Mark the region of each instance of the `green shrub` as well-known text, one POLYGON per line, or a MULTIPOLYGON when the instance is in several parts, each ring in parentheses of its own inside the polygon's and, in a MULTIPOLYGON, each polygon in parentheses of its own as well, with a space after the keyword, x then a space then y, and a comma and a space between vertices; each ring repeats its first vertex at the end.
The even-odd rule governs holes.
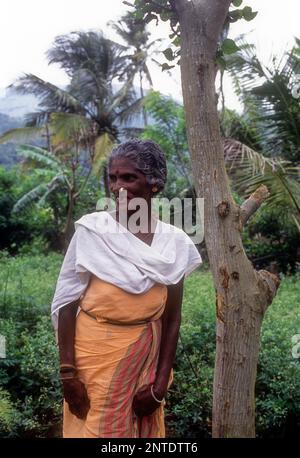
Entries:
POLYGON ((59 377, 58 354, 51 323, 49 317, 39 317, 35 327, 28 331, 23 331, 18 335, 18 325, 11 321, 0 320, 0 333, 6 336, 7 344, 7 353, 5 359, 0 360, 0 377, 1 385, 10 393, 12 405, 18 412, 17 418, 10 430, 10 435, 17 437, 44 437, 54 428, 59 427, 61 416, 62 400, 61 387, 59 377))
POLYGON ((12 258, 3 253, 0 262, 1 269, 0 274, 1 293, 0 298, 0 334, 6 337, 6 359, 0 359, 0 384, 10 395, 10 401, 15 413, 14 418, 7 431, 2 428, 1 435, 8 437, 40 437, 57 435, 60 427, 62 408, 62 398, 58 366, 58 353, 50 317, 50 305, 61 260, 61 256, 54 254, 50 256, 27 256, 12 258))
POLYGON ((0 319, 12 319, 16 321, 20 329, 29 329, 35 325, 40 315, 44 314, 49 316, 49 309, 54 291, 58 273, 62 260, 62 256, 54 253, 48 256, 40 255, 28 255, 13 257, 8 256, 6 252, 1 252, 0 261, 0 319))
POLYGON ((7 436, 14 427, 16 420, 17 422, 18 413, 15 408, 11 400, 10 394, 6 391, 0 388, 0 437, 7 436))
POLYGON ((295 273, 300 262, 299 255, 300 244, 299 231, 293 221, 287 219, 284 209, 276 209, 270 208, 266 205, 263 205, 260 212, 258 212, 252 217, 243 233, 243 241, 246 253, 253 263, 256 268, 264 268, 275 262, 279 271, 286 273, 290 271, 295 273))
POLYGON ((300 276, 296 275, 292 277, 283 277, 279 292, 272 305, 268 310, 264 319, 262 329, 261 350, 259 360, 256 388, 257 398, 257 434, 262 437, 271 437, 286 436, 300 430, 300 361, 292 357, 292 336, 300 333, 300 317, 299 310, 300 276))
POLYGON ((176 362, 174 368, 174 382, 169 391, 166 419, 168 434, 178 437, 194 437, 203 438, 210 437, 214 361, 215 349, 215 340, 214 305, 214 296, 210 273, 202 270, 188 277, 185 283, 183 306, 183 315, 179 341, 176 356, 176 362))

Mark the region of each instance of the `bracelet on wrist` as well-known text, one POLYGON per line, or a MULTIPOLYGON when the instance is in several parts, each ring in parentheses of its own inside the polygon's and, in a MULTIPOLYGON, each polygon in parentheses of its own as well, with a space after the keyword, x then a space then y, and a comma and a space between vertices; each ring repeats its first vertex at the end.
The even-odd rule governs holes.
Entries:
POLYGON ((61 364, 60 365, 60 370, 71 369, 72 369, 76 370, 76 366, 73 364, 66 364, 68 363, 64 364, 65 363, 61 364))
POLYGON ((164 400, 164 399, 163 397, 160 401, 155 395, 153 389, 153 384, 150 386, 151 394, 154 400, 158 403, 162 403, 164 400))
POLYGON ((76 369, 74 368, 61 368, 60 371, 61 374, 70 373, 75 373, 76 371, 76 369))
POLYGON ((71 364, 61 364, 60 367, 60 374, 75 373, 76 373, 76 369, 75 365, 71 364))
POLYGON ((60 376, 61 381, 76 379, 77 379, 77 377, 76 373, 61 373, 60 376))

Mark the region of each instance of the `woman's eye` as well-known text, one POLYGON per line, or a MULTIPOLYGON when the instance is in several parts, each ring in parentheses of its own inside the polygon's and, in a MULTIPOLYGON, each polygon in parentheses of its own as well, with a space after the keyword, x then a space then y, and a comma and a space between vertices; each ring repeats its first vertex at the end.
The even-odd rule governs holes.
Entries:
POLYGON ((132 181, 136 178, 132 175, 124 175, 124 180, 128 181, 132 181))

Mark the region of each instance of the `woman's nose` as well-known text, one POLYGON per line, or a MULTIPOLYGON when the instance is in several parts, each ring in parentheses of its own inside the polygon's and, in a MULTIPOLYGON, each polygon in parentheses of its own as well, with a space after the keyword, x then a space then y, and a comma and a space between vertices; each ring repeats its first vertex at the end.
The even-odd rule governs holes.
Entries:
POLYGON ((121 185, 123 184, 118 184, 116 183, 111 185, 111 191, 116 194, 119 194, 119 192, 122 192, 126 190, 124 186, 121 185))

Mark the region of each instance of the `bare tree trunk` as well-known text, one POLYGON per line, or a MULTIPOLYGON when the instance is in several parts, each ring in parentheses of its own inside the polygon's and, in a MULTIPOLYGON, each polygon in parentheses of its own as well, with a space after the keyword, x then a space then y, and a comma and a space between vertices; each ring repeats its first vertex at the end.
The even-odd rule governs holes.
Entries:
MULTIPOLYGON (((175 4, 180 23, 181 35, 181 75, 189 146, 193 168, 195 188, 199 197, 205 197, 205 240, 216 292, 217 340, 214 382, 213 419, 213 437, 255 437, 255 397, 254 393, 260 341, 260 332, 264 312, 276 293, 278 285, 274 276, 264 271, 256 272, 245 254, 241 238, 242 224, 242 211, 233 201, 225 168, 223 149, 221 140, 216 102, 215 84, 216 68, 215 60, 218 39, 227 15, 231 0, 176 0, 175 4)), ((243 221, 247 219, 243 211, 243 221)), ((260 204, 265 196, 261 195, 260 204)))
MULTIPOLYGON (((143 81, 143 77, 141 69, 139 73, 140 81, 140 95, 141 99, 144 99, 143 81)), ((148 124, 148 119, 146 110, 144 104, 142 108, 143 114, 144 126, 145 128, 148 124)))
POLYGON ((74 233, 74 226, 73 215, 75 204, 75 198, 71 189, 69 192, 67 214, 65 227, 63 232, 64 246, 64 252, 66 252, 72 237, 74 233))
POLYGON ((104 184, 105 196, 109 198, 110 196, 109 180, 108 175, 107 165, 104 165, 103 168, 103 180, 104 184))

